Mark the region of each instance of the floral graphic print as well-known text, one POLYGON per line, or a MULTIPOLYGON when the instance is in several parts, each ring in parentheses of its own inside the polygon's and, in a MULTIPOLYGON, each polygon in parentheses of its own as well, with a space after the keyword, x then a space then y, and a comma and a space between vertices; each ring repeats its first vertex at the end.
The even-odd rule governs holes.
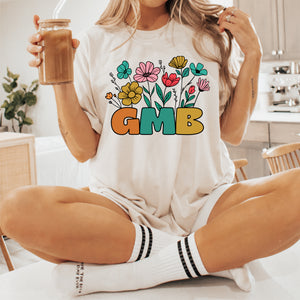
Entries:
MULTIPOLYGON (((113 72, 110 73, 111 81, 117 93, 108 90, 105 97, 111 105, 115 106, 119 110, 127 108, 134 109, 129 111, 131 115, 127 118, 132 118, 137 115, 138 111, 134 106, 138 104, 143 100, 145 107, 141 109, 141 114, 144 113, 149 119, 155 110, 158 116, 162 115, 170 117, 171 115, 180 119, 183 112, 181 109, 194 109, 198 112, 197 118, 201 118, 203 111, 195 106, 199 101, 201 93, 210 91, 210 83, 205 77, 208 73, 203 64, 199 62, 195 63, 191 61, 190 65, 187 58, 181 55, 172 58, 169 62, 167 67, 164 65, 162 60, 158 60, 158 65, 151 61, 141 62, 136 66, 134 75, 128 61, 124 60, 116 69, 117 73, 117 77, 115 77, 113 72), (126 81, 121 84, 120 81, 126 81)), ((148 130, 145 129, 145 124, 141 121, 141 131, 148 135, 148 130)), ((131 134, 138 132, 137 123, 135 122, 135 129, 131 131, 131 134)), ((169 130, 169 134, 175 130, 171 125, 165 130, 169 130)), ((129 120, 129 124, 133 124, 133 120, 129 120)), ((191 110, 186 110, 185 112, 191 112, 191 110)), ((125 124, 122 123, 118 128, 125 124)))
POLYGON ((128 83, 124 86, 122 86, 122 92, 120 92, 118 96, 122 101, 123 105, 128 106, 132 104, 136 104, 140 101, 142 96, 141 95, 143 91, 143 90, 136 81, 131 83, 128 83))
POLYGON ((146 64, 142 62, 140 64, 140 68, 139 66, 136 70, 136 75, 134 76, 134 80, 136 80, 138 82, 143 82, 147 81, 152 82, 156 82, 158 78, 158 76, 157 76, 160 72, 160 68, 156 67, 155 69, 153 63, 148 61, 146 64))

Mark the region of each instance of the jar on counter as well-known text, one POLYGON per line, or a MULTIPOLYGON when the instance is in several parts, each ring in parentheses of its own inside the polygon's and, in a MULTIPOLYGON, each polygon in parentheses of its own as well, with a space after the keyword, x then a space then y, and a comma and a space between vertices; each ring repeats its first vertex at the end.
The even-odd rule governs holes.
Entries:
POLYGON ((58 84, 72 82, 73 80, 73 57, 72 36, 72 32, 70 28, 70 24, 71 20, 67 19, 48 19, 48 20, 39 20, 39 34, 41 35, 42 39, 39 45, 43 46, 43 51, 39 55, 41 62, 39 69, 39 82, 44 85, 51 84, 58 84))

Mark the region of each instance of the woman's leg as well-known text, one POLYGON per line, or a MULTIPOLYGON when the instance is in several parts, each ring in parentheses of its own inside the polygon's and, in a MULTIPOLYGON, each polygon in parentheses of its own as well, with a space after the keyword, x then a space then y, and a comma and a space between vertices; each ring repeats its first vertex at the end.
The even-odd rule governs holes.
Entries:
POLYGON ((84 265, 80 266, 68 263, 59 265, 55 270, 58 288, 73 295, 84 294, 99 291, 116 291, 133 290, 151 287, 165 282, 201 276, 226 270, 233 270, 232 277, 240 288, 247 291, 251 290, 251 282, 247 282, 245 275, 236 268, 256 259, 274 254, 298 241, 300 237, 300 192, 299 188, 300 176, 300 168, 274 176, 250 181, 235 185, 231 188, 220 198, 211 215, 209 223, 189 236, 166 247, 157 254, 147 259, 135 263, 104 266, 84 265), (84 271, 82 275, 82 285, 77 286, 74 282, 74 275, 81 266, 84 271), (124 278, 131 278, 125 282, 124 278))
POLYGON ((128 260, 133 248, 135 236, 135 229, 128 215, 116 204, 102 196, 92 193, 64 187, 38 187, 21 188, 13 191, 0 203, 0 227, 4 234, 14 239, 27 249, 41 257, 53 262, 58 262, 66 260, 83 261, 93 263, 120 263, 128 260))
POLYGON ((226 191, 218 201, 210 215, 207 225, 200 229, 195 233, 195 237, 198 249, 203 262, 208 272, 214 272, 239 267, 253 260, 275 254, 287 248, 297 242, 300 237, 300 191, 299 187, 300 177, 300 170, 296 169, 268 177, 251 180, 239 183, 233 186, 226 191))

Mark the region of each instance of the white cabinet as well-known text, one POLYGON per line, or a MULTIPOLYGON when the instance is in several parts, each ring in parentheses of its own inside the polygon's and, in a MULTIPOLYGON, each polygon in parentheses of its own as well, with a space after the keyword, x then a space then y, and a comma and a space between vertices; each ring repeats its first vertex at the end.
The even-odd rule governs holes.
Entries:
POLYGON ((270 142, 271 146, 273 146, 277 144, 292 143, 300 142, 300 123, 270 123, 270 142))
POLYGON ((250 15, 261 41, 264 53, 263 58, 266 60, 282 59, 280 60, 295 60, 300 59, 300 38, 298 20, 299 22, 300 4, 300 0, 294 0, 234 0, 234 5, 236 6, 250 15))

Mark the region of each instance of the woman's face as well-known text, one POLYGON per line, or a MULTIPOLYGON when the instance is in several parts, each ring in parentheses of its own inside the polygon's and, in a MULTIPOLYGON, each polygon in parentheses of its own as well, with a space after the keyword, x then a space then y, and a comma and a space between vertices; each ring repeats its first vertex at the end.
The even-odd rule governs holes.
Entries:
POLYGON ((142 5, 146 7, 153 8, 159 7, 163 5, 168 1, 166 0, 139 0, 142 5))

